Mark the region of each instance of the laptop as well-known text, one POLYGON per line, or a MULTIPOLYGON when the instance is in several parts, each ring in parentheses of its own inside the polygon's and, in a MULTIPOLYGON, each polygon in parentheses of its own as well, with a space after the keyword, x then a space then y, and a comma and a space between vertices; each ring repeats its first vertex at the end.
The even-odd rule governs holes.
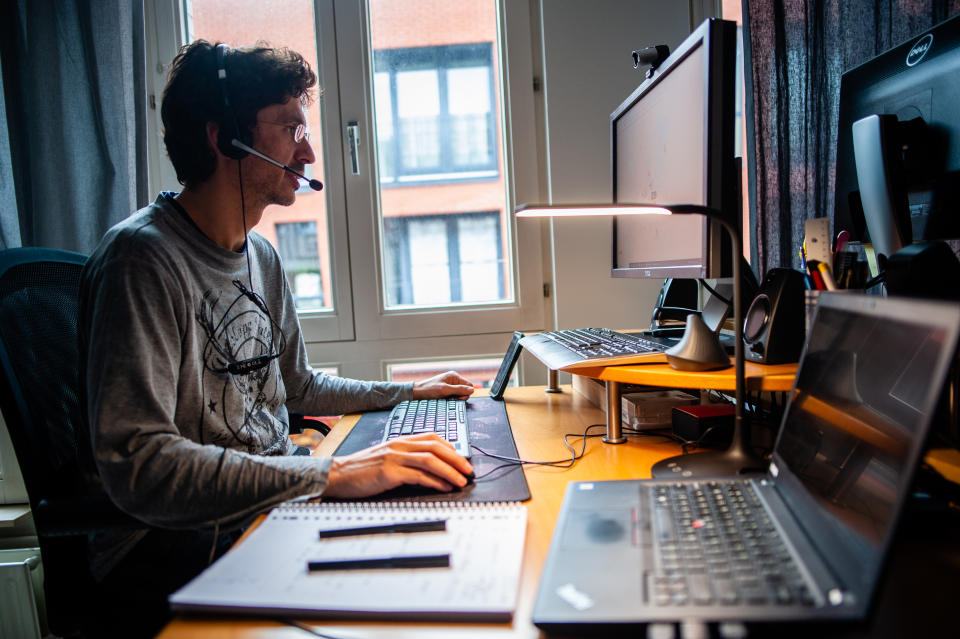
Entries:
POLYGON ((854 620, 866 617, 895 527, 909 491, 939 396, 955 354, 960 323, 960 306, 951 303, 848 294, 822 294, 766 474, 703 480, 625 480, 569 483, 532 612, 535 625, 547 630, 576 630, 593 624, 637 624, 683 620, 763 622, 798 620, 854 620))

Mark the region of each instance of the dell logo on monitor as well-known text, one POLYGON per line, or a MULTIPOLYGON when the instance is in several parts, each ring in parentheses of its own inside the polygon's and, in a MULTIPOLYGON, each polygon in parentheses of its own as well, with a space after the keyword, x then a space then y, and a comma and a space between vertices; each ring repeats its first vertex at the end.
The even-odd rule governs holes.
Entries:
POLYGON ((906 64, 909 68, 921 62, 928 52, 932 47, 933 41, 933 34, 927 34, 915 43, 909 52, 906 59, 906 64))

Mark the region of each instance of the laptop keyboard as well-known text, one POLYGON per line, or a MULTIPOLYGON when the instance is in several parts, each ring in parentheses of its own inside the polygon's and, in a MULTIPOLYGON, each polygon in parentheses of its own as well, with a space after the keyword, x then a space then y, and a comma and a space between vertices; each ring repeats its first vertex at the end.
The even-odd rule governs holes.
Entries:
POLYGON ((796 605, 812 606, 814 601, 798 569, 752 488, 744 482, 704 482, 692 484, 657 485, 650 488, 653 506, 653 530, 657 567, 648 582, 651 601, 657 605, 796 605))
POLYGON ((458 453, 465 457, 471 457, 466 415, 466 404, 465 400, 428 399, 403 401, 395 406, 387 420, 382 441, 386 442, 405 435, 425 433, 435 433, 453 444, 458 453))
POLYGON ((663 344, 634 335, 617 332, 609 329, 599 328, 585 328, 554 331, 542 334, 556 343, 585 358, 601 358, 648 353, 661 353, 669 347, 663 344))

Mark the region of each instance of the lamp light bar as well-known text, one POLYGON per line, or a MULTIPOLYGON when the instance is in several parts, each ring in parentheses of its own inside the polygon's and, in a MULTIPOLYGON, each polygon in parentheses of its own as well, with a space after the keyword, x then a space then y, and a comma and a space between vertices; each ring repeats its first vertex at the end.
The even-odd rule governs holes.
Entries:
POLYGON ((527 204, 516 207, 515 212, 516 217, 559 217, 592 216, 639 215, 672 215, 672 210, 660 206, 635 204, 568 204, 562 205, 527 204))

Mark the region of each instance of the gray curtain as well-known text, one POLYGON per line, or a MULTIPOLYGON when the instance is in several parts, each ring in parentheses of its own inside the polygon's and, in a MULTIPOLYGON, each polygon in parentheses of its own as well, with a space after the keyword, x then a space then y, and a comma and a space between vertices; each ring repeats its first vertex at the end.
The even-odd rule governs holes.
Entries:
POLYGON ((960 11, 960 0, 742 0, 748 74, 748 105, 747 122, 752 128, 748 158, 751 199, 751 228, 752 264, 762 274, 777 266, 800 267, 798 254, 806 218, 834 216, 834 170, 836 152, 840 78, 843 72, 910 38, 960 11))
POLYGON ((116 0, 13 0, 0 3, 0 62, 3 71, 0 116, 0 248, 20 246, 44 246, 89 253, 109 227, 146 202, 146 125, 144 47, 144 15, 142 1, 116 0))

